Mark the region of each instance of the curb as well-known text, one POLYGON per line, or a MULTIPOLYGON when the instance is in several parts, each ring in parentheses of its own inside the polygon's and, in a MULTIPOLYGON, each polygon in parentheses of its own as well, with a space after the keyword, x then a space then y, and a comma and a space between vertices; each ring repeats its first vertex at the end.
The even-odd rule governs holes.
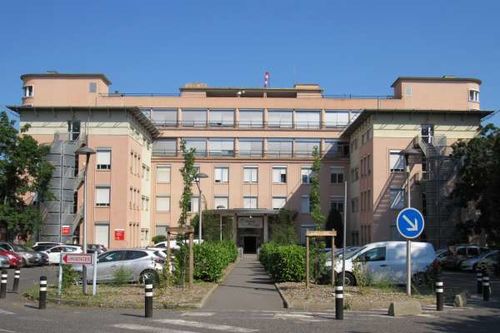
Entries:
POLYGON ((277 284, 274 281, 274 285, 277 290, 279 294, 282 299, 284 308, 287 309, 292 309, 292 304, 286 298, 284 294, 277 284))

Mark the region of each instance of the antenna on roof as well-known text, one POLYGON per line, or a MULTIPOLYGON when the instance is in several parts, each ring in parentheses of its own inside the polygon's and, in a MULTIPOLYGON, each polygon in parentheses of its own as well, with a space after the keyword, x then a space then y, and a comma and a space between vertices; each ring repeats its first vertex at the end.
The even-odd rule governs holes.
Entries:
POLYGON ((266 71, 264 75, 264 88, 268 88, 269 87, 269 83, 270 73, 266 71))

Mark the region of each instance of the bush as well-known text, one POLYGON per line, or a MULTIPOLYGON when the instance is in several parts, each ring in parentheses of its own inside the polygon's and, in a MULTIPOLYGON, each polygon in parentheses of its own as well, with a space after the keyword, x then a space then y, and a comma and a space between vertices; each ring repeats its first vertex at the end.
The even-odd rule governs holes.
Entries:
POLYGON ((118 286, 123 285, 129 283, 132 279, 132 273, 127 269, 122 266, 119 267, 119 268, 114 271, 113 272, 113 284, 118 286))
MULTIPOLYGON (((201 244, 195 244, 193 249, 194 253, 194 279, 211 282, 216 282, 221 278, 225 269, 228 265, 236 260, 238 254, 236 246, 232 241, 216 241, 214 242, 208 241, 201 244)), ((179 250, 175 257, 175 274, 178 282, 182 282, 187 276, 184 272, 187 267, 187 262, 189 259, 187 244, 182 244, 179 250)))
POLYGON ((261 247, 259 259, 268 273, 269 272, 275 282, 299 282, 305 280, 305 270, 306 248, 296 245, 278 245, 275 243, 271 242, 265 244, 261 247))
POLYGON ((77 283, 80 279, 80 277, 79 273, 75 271, 71 265, 63 265, 62 286, 63 290, 68 288, 72 285, 77 283))
POLYGON ((153 244, 158 244, 156 243, 162 242, 167 240, 167 237, 164 235, 157 235, 153 237, 152 236, 152 240, 153 244))

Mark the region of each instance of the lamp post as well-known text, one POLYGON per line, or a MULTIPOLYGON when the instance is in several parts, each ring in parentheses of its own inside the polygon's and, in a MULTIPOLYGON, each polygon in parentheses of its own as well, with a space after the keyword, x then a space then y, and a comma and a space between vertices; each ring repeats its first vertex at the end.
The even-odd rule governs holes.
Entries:
MULTIPOLYGON (((411 155, 412 156, 420 155, 419 151, 413 148, 409 148, 402 151, 401 150, 400 155, 404 156, 405 161, 405 165, 407 177, 407 207, 411 209, 411 183, 409 159, 411 155)), ((410 239, 407 239, 407 249, 406 258, 407 266, 406 264, 407 278, 407 282, 406 286, 408 296, 411 296, 411 243, 410 239)))
MULTIPOLYGON (((90 160, 90 156, 96 153, 93 149, 87 146, 80 147, 75 153, 78 155, 82 155, 86 156, 86 159, 84 173, 84 199, 83 208, 84 212, 83 221, 83 253, 86 254, 87 252, 87 214, 88 194, 87 186, 88 180, 88 165, 90 160)), ((87 268, 84 264, 82 270, 83 279, 82 283, 83 287, 83 293, 87 295, 87 268)))
POLYGON ((208 178, 208 175, 204 173, 197 173, 195 176, 195 181, 199 192, 198 205, 199 224, 198 227, 198 240, 199 244, 201 244, 202 234, 202 198, 202 192, 200 186, 200 182, 201 178, 208 178))

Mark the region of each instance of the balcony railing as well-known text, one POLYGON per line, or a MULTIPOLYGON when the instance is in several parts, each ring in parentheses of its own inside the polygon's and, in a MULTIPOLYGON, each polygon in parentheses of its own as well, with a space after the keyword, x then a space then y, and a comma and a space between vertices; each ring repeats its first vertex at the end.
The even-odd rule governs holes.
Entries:
MULTIPOLYGON (((250 151, 226 150, 208 151, 204 151, 195 152, 196 157, 213 157, 217 158, 226 157, 253 158, 312 158, 312 151, 292 150, 274 150, 250 151)), ((162 157, 181 157, 182 153, 178 150, 162 149, 153 149, 153 156, 162 157)), ((334 158, 346 158, 349 156, 348 151, 342 150, 331 150, 322 153, 323 158, 329 159, 334 158)))
POLYGON ((150 119, 157 127, 172 127, 195 128, 240 128, 249 129, 258 128, 281 129, 287 130, 288 129, 313 130, 322 128, 331 129, 342 129, 350 125, 350 123, 325 121, 321 122, 297 122, 293 123, 289 122, 278 122, 270 121, 272 122, 254 121, 256 122, 248 121, 221 122, 213 121, 188 121, 160 120, 150 119))

